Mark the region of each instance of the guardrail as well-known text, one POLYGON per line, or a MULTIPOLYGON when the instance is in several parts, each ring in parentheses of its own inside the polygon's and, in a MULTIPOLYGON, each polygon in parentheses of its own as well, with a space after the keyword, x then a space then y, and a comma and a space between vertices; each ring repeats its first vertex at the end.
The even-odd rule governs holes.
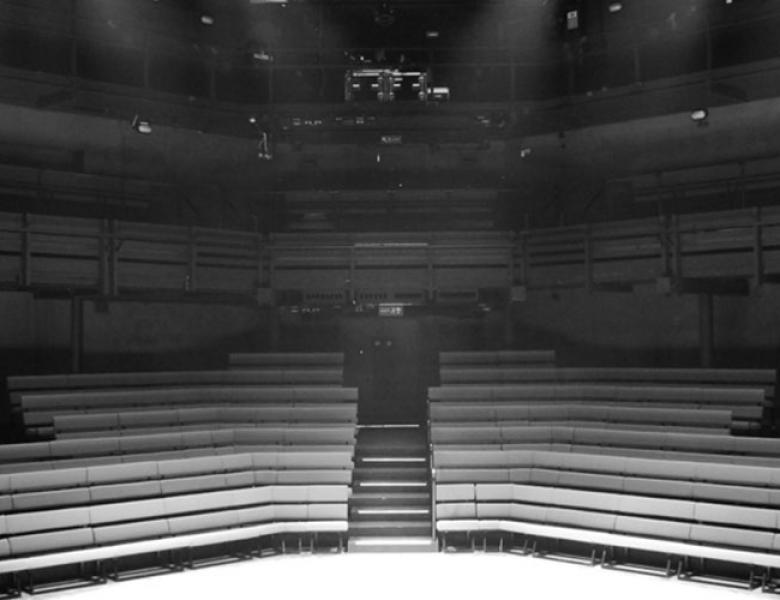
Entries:
POLYGON ((629 286, 666 279, 671 281, 734 278, 750 280, 757 285, 780 275, 780 207, 763 208, 515 232, 480 232, 356 234, 274 234, 266 236, 246 232, 156 225, 121 221, 0 213, 0 283, 3 287, 85 289, 109 296, 141 290, 219 293, 255 296, 259 290, 268 290, 273 298, 292 294, 296 304, 332 304, 359 302, 479 301, 481 291, 521 287, 539 289, 570 287, 629 286))

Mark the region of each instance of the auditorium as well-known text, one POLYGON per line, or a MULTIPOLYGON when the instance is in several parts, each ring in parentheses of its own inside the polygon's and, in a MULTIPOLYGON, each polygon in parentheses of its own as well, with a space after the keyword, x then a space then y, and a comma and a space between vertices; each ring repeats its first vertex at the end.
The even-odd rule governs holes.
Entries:
POLYGON ((775 410, 780 331, 780 5, 760 0, 0 0, 0 596, 79 600, 290 597, 356 599, 511 596, 539 599, 748 598, 780 592, 780 412, 775 410))

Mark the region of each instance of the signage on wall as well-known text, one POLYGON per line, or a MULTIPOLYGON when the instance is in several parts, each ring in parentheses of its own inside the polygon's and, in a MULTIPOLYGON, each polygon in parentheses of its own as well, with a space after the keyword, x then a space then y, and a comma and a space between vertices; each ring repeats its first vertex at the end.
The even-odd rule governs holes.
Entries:
POLYGON ((378 316, 383 317, 395 317, 395 318, 404 316, 404 305, 396 303, 382 303, 378 305, 378 316))

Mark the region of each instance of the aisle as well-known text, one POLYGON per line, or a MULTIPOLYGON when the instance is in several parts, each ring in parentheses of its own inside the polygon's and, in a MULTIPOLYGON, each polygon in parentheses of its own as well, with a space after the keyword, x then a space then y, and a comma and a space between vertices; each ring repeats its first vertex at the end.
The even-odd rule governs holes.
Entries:
POLYGON ((348 554, 279 556, 188 571, 41 595, 49 600, 238 600, 262 598, 364 600, 422 600, 426 599, 473 600, 480 598, 570 599, 627 600, 708 600, 761 598, 760 590, 749 591, 620 571, 614 571, 551 560, 504 554, 348 554))

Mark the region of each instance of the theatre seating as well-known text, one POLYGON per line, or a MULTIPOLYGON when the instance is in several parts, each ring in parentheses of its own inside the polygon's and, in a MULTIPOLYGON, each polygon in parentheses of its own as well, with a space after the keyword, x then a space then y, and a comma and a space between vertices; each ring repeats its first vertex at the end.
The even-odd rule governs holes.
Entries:
POLYGON ((280 451, 305 449, 324 453, 346 449, 352 451, 355 441, 355 425, 341 425, 332 427, 326 426, 314 428, 290 428, 284 427, 263 429, 245 428, 152 434, 57 440, 0 446, 0 473, 47 468, 65 468, 122 462, 134 462, 191 456, 203 456, 230 453, 237 451, 274 450, 280 451))
POLYGON ((505 402, 501 403, 486 403, 436 402, 431 405, 431 419, 441 434, 449 428, 455 435, 459 431, 484 429, 499 426, 504 427, 529 425, 562 424, 575 426, 648 430, 669 430, 697 432, 729 432, 732 422, 732 413, 728 410, 662 408, 638 406, 633 407, 592 404, 532 404, 505 402))
POLYGON ((592 385, 601 384, 640 387, 685 387, 705 389, 761 389, 764 393, 764 404, 770 411, 774 403, 775 394, 776 372, 771 369, 712 369, 690 368, 522 368, 451 365, 442 364, 440 379, 442 385, 463 384, 560 384, 592 385))
POLYGON ((243 427, 277 428, 282 425, 288 428, 317 428, 324 425, 353 424, 357 419, 356 403, 340 403, 336 404, 298 404, 243 407, 225 407, 146 410, 60 415, 54 416, 54 432, 57 439, 112 435, 131 435, 202 429, 206 427, 213 429, 243 427))
MULTIPOLYGON (((0 573, 15 573, 59 565, 101 561, 134 555, 251 539, 287 533, 312 534, 327 532, 341 534, 347 530, 348 483, 338 483, 301 483, 311 477, 306 471, 279 471, 284 453, 256 453, 211 459, 193 459, 116 466, 59 472, 54 484, 62 489, 50 490, 50 496, 62 499, 62 505, 34 510, 14 503, 25 496, 18 486, 47 487, 47 472, 17 474, 3 481, 14 493, 8 496, 15 510, 0 518, 3 539, 0 545, 0 573), (213 470, 226 481, 220 490, 209 475, 185 478, 180 475, 213 470), (106 478, 123 483, 105 485, 106 478), (77 490, 83 490, 80 501, 75 500, 77 490)), ((334 480, 344 458, 342 454, 322 472, 325 480, 334 480)))
POLYGON ((326 385, 284 386, 201 387, 136 389, 112 391, 74 391, 44 394, 20 395, 21 410, 26 433, 44 439, 54 434, 54 416, 83 415, 93 413, 144 411, 166 407, 172 415, 174 409, 228 407, 233 406, 247 408, 278 405, 300 408, 312 405, 344 405, 356 411, 357 389, 326 385))
POLYGON ((708 388, 698 388, 673 386, 572 384, 484 384, 445 385, 428 389, 433 412, 439 403, 445 403, 447 409, 457 403, 459 411, 469 410, 504 411, 527 404, 534 405, 576 404, 605 406, 619 408, 646 409, 656 408, 726 410, 732 412, 732 428, 736 430, 757 430, 761 428, 767 406, 764 393, 762 389, 708 388))

